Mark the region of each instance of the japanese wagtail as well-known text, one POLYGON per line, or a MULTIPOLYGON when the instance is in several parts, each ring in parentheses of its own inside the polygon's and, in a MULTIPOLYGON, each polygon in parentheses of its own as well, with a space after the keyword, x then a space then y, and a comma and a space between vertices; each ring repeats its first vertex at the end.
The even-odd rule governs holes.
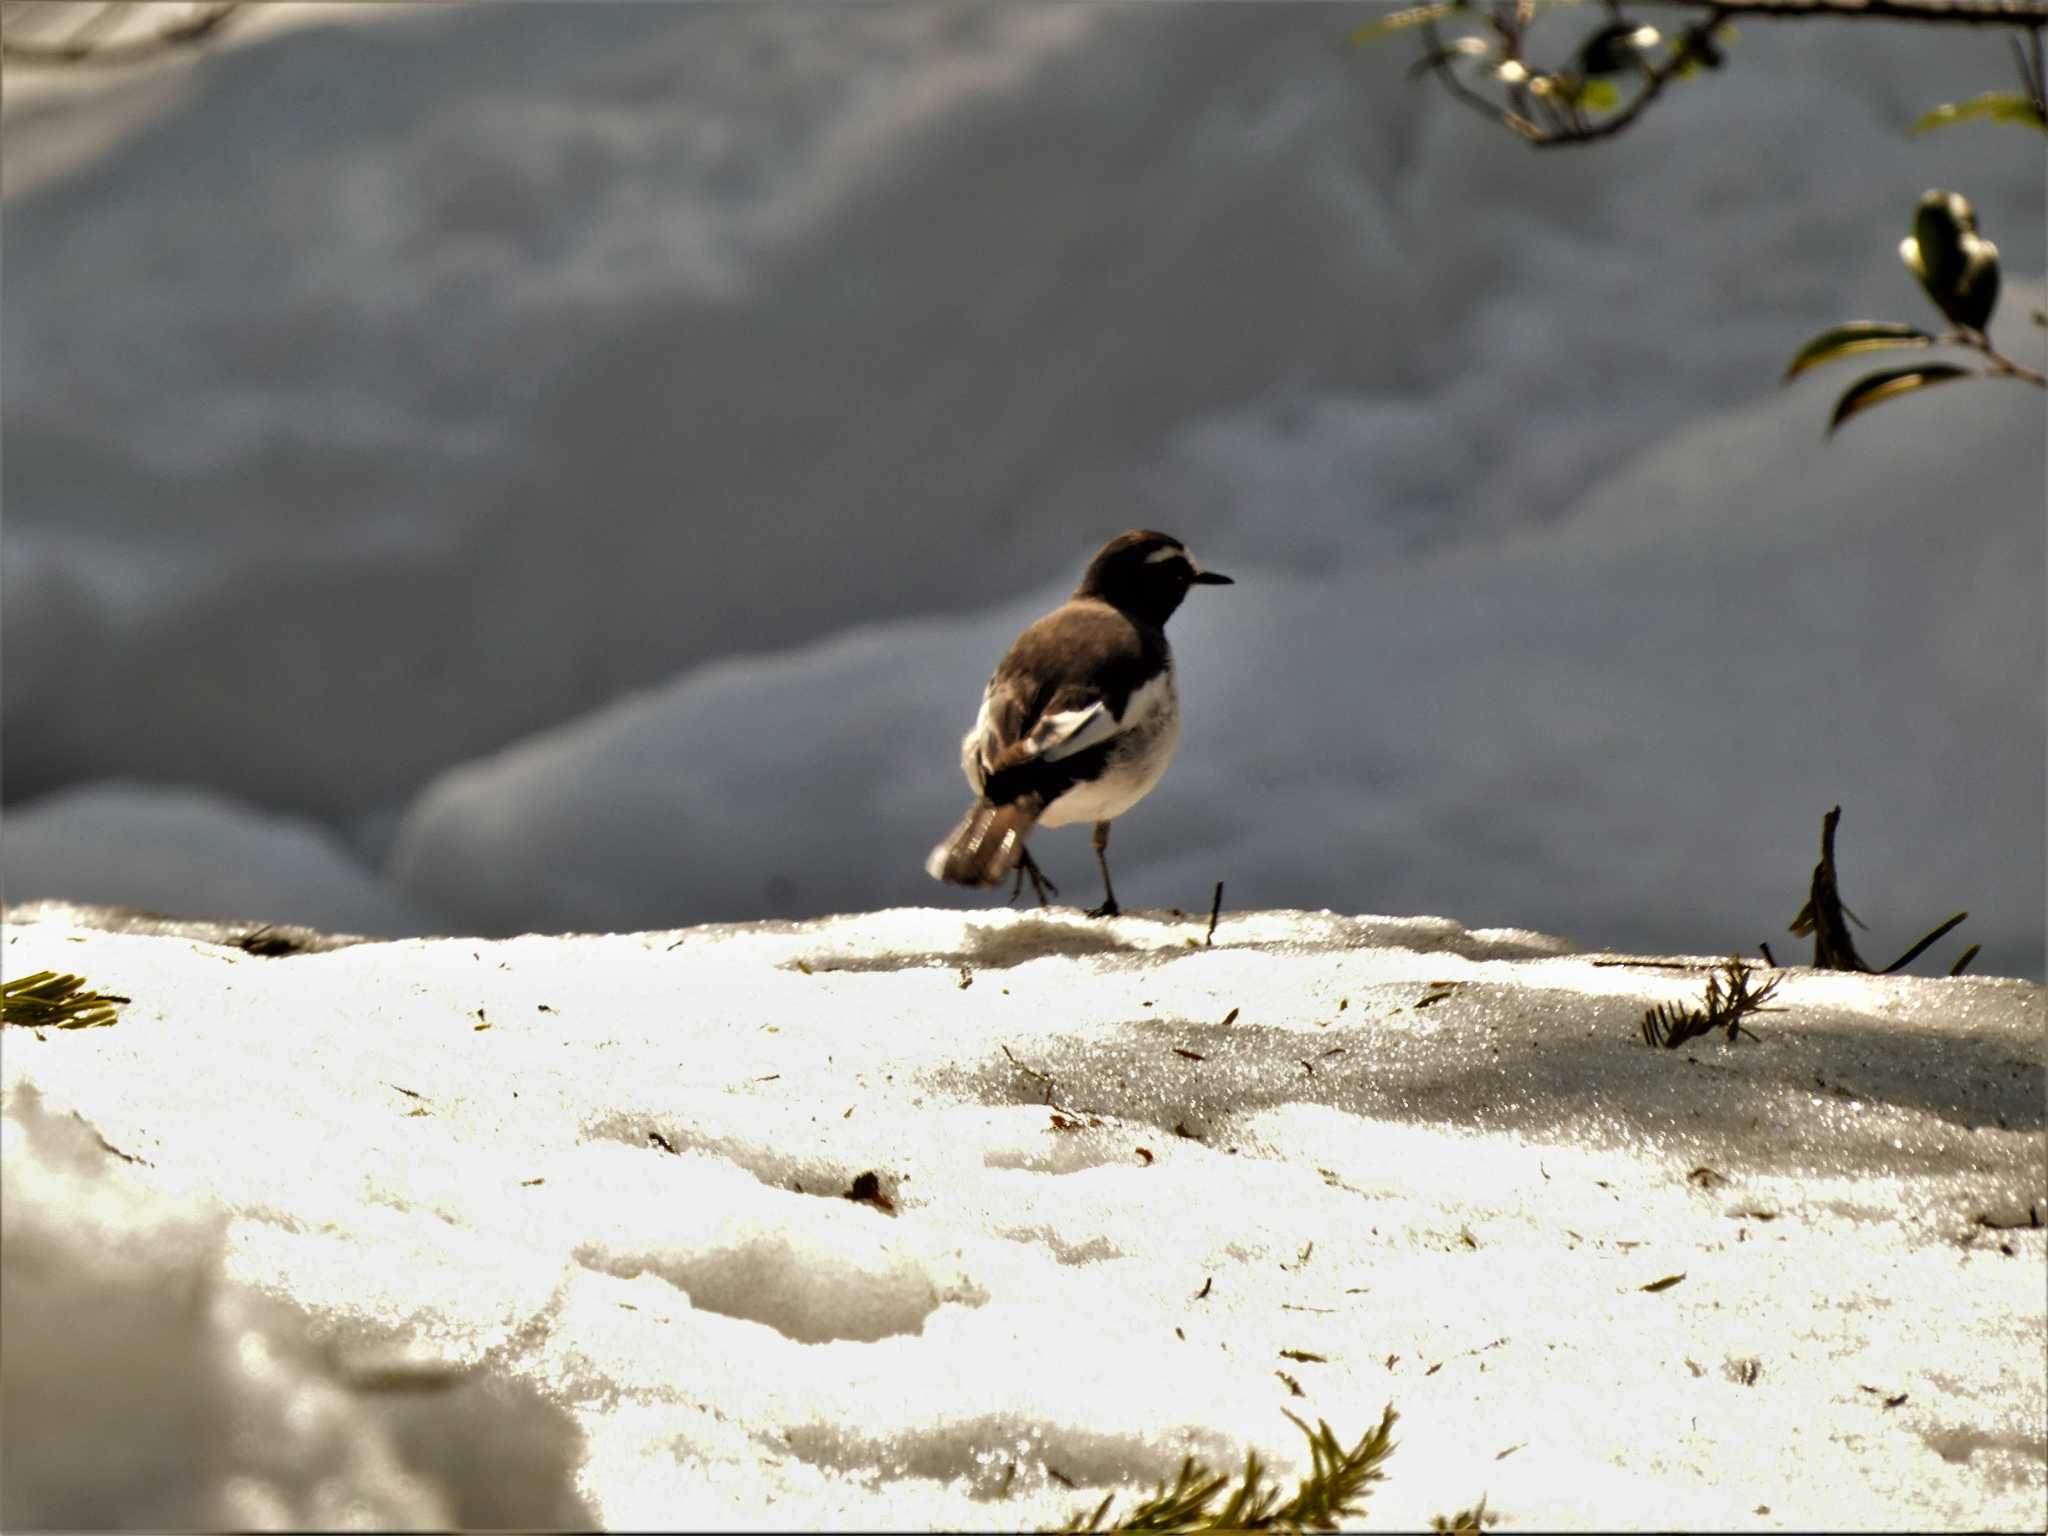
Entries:
POLYGON ((1034 827, 1093 822, 1093 844, 1104 879, 1105 899, 1089 916, 1115 916, 1119 911, 1105 858, 1110 824, 1157 785, 1178 743, 1179 715, 1172 660, 1163 626, 1194 585, 1230 585, 1233 578, 1203 569, 1179 540, 1153 530, 1131 530, 1110 541, 1096 554, 1068 602, 1023 630, 988 681, 976 722, 962 742, 962 768, 976 799, 959 826, 927 859, 927 871, 940 880, 967 885, 991 885, 1013 871, 1030 876, 1042 903, 1047 885, 1025 845, 1034 827))

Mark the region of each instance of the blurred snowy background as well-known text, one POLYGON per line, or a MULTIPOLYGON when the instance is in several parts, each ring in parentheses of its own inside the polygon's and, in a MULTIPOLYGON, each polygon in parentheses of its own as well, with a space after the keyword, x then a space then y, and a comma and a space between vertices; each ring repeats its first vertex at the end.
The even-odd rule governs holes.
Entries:
MULTIPOLYGON (((988 899, 931 883, 921 860, 964 805, 956 745, 1000 649, 1121 528, 1161 526, 1240 581, 1175 620, 1186 719, 1179 761, 1117 835, 1119 892, 1131 906, 1288 905, 1538 927, 1589 945, 1701 953, 1782 941, 1836 802, 1843 887, 1880 962, 1957 908, 1990 973, 2043 971, 2045 442, 2037 391, 1975 383, 1896 403, 1821 438, 1841 376, 1777 387, 1799 342, 1848 317, 1933 320, 1895 248, 1925 187, 1971 196, 2008 274, 1995 340, 2038 367, 2044 208, 2041 140, 1995 124, 1906 138, 1922 109, 2010 85, 2003 40, 1966 29, 1749 24, 1720 74, 1684 85, 1612 143, 1536 154, 1404 75, 1410 46, 1346 47, 1362 6, 634 6, 585 4, 316 12, 164 66, 8 93, 4 129, 4 893, 388 933, 628 928, 988 899)), ((1092 900, 1085 833, 1041 838, 1047 872, 1092 900)))

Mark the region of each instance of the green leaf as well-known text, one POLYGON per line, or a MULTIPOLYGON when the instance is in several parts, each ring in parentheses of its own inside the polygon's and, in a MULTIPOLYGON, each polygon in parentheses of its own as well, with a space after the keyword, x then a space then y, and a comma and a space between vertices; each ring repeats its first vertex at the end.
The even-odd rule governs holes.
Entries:
POLYGON ((1721 45, 1735 40, 1736 30, 1731 24, 1716 28, 1700 22, 1671 38, 1667 67, 1680 78, 1690 78, 1703 69, 1718 70, 1726 62, 1721 45))
POLYGON ((2009 92, 1986 92, 1965 102, 1940 105, 1923 114, 1909 131, 1915 136, 1960 122, 1979 120, 2012 123, 2048 132, 2048 121, 2027 96, 2009 92))
POLYGON ((1788 366, 1781 382, 1787 382, 1810 369, 1845 358, 1874 350, 1932 345, 1935 338, 1929 333, 1912 326, 1889 322, 1856 321, 1832 328, 1817 335, 1801 349, 1788 366))
POLYGON ((1902 258, 1938 303, 1960 275, 1967 259, 1961 245, 1965 236, 1975 232, 1974 210, 1968 199, 1951 192, 1930 188, 1916 205, 1910 243, 1901 247, 1902 258))
POLYGON ((1827 429, 1830 435, 1852 416, 1884 401, 1937 384, 1973 374, 1974 370, 1943 364, 1928 364, 1915 367, 1888 370, 1868 375, 1850 388, 1838 401, 1827 429))
POLYGON ((1354 45, 1366 43, 1467 9, 1466 0, 1436 0, 1436 2, 1409 7, 1358 27, 1349 34, 1348 42, 1354 45))
POLYGON ((1974 210, 1968 199, 1951 191, 1929 190, 1916 206, 1912 233, 1902 241, 1899 255, 1937 307, 1954 323, 1982 330, 1995 306, 2000 282, 1997 247, 1978 233, 1974 210))
POLYGON ((1981 331, 1985 328, 1996 305, 2000 287, 2000 272, 1997 247, 1981 237, 1974 237, 1967 243, 1968 258, 1964 271, 1957 284, 1952 304, 1943 307, 1952 319, 1981 331))
POLYGON ((1621 92, 1612 81, 1604 78, 1593 78, 1587 80, 1579 92, 1577 98, 1578 105, 1587 111, 1599 113, 1611 112, 1620 106, 1621 92))

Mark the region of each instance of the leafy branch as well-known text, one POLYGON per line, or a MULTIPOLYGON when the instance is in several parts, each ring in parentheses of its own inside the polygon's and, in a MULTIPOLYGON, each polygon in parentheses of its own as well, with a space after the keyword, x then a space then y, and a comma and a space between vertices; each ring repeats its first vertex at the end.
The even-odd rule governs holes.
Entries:
POLYGON ((1752 971, 1737 957, 1731 957, 1718 973, 1709 977, 1703 1006, 1697 1008, 1661 1003, 1646 1012, 1640 1028, 1645 1044, 1673 1050, 1716 1029, 1724 1029, 1728 1043, 1735 1044, 1739 1033, 1751 1033, 1740 1022, 1749 1014, 1775 1010, 1765 1006, 1776 991, 1780 979, 1774 976, 1752 991, 1752 971))
POLYGON ((1214 1507, 1216 1499, 1233 1480, 1188 1456, 1170 1487, 1162 1482, 1154 1494, 1113 1525, 1105 1525, 1114 1495, 1107 1496, 1091 1513, 1077 1513, 1064 1529, 1068 1532, 1192 1532, 1238 1530, 1333 1531, 1342 1518, 1358 1514, 1372 1485, 1385 1477, 1381 1466, 1393 1448, 1390 1434, 1399 1415, 1389 1404, 1379 1424, 1347 1452, 1324 1420, 1313 1430, 1291 1413, 1286 1415, 1308 1438, 1313 1467, 1292 1497, 1281 1503, 1279 1486, 1268 1483, 1256 1453, 1247 1453, 1245 1472, 1220 1509, 1214 1507))
MULTIPOLYGON (((2030 32, 2038 64, 2040 29, 2048 25, 2048 0, 1661 0, 1693 17, 1668 34, 1631 16, 1621 0, 1604 0, 1597 8, 1602 19, 1565 50, 1538 57, 1530 38, 1539 21, 1568 13, 1581 0, 1432 0, 1394 12, 1353 30, 1350 40, 1359 44, 1411 29, 1419 31, 1424 47, 1409 72, 1411 78, 1433 77, 1452 99, 1509 130, 1534 148, 1589 143, 1612 137, 1632 125, 1674 82, 1722 66, 1734 18, 1878 20, 2005 26, 2030 32), (1442 23, 1458 24, 1459 34, 1446 40, 1442 23)), ((2008 102, 1981 101, 1938 110, 1924 118, 1998 116, 2014 111, 2008 102)))
POLYGON ((44 971, 0 984, 0 1025, 68 1029, 104 1027, 116 1023, 117 1005, 131 1002, 128 997, 87 991, 83 977, 44 971))
POLYGON ((2000 275, 1997 247, 1978 233, 1974 209, 1967 198, 1952 192, 1929 190, 1916 207, 1913 230, 1900 245, 1900 257, 1953 327, 1938 334, 1898 322, 1856 321, 1833 327, 1808 341, 1793 358, 1782 378, 1785 383, 1818 366, 1874 351, 1952 346, 1974 351, 1986 361, 1981 369, 1946 363, 1927 363, 1882 370, 1859 379, 1838 399, 1827 428, 1830 435, 1847 419, 1873 406, 1934 385, 1972 376, 2012 379, 2048 389, 2048 376, 2022 365, 1995 349, 1985 332, 1999 295, 2000 275))
POLYGON ((1425 49, 1409 71, 1411 79, 1431 74, 1453 99, 1504 126, 1537 148, 1609 138, 1629 126, 1673 80, 1722 63, 1716 36, 1722 29, 1723 6, 1709 5, 1705 17, 1666 42, 1657 28, 1629 20, 1616 2, 1605 7, 1610 20, 1583 38, 1568 61, 1549 65, 1532 62, 1527 40, 1540 11, 1534 0, 1500 0, 1486 9, 1471 0, 1439 0, 1393 14, 1353 31, 1352 42, 1363 42, 1414 26, 1421 29, 1425 49), (1477 28, 1446 42, 1438 23, 1452 16, 1477 28))

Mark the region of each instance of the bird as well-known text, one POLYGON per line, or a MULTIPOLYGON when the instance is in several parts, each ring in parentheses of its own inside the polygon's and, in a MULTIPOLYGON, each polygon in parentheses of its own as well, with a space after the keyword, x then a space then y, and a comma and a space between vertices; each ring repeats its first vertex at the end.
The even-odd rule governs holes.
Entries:
POLYGON ((1093 557, 1068 601, 1022 630, 989 678, 975 722, 962 741, 962 770, 976 798, 957 828, 930 853, 925 869, 940 881, 972 886, 993 885, 1015 870, 1019 889, 1028 873, 1042 906, 1048 886, 1025 844, 1033 829, 1090 821, 1105 899, 1086 915, 1103 919, 1120 913, 1105 855, 1111 821, 1133 807, 1157 785, 1178 744, 1179 712, 1172 658, 1163 627, 1194 585, 1234 585, 1232 577, 1204 569, 1181 540, 1155 530, 1132 529, 1112 539, 1093 557))

